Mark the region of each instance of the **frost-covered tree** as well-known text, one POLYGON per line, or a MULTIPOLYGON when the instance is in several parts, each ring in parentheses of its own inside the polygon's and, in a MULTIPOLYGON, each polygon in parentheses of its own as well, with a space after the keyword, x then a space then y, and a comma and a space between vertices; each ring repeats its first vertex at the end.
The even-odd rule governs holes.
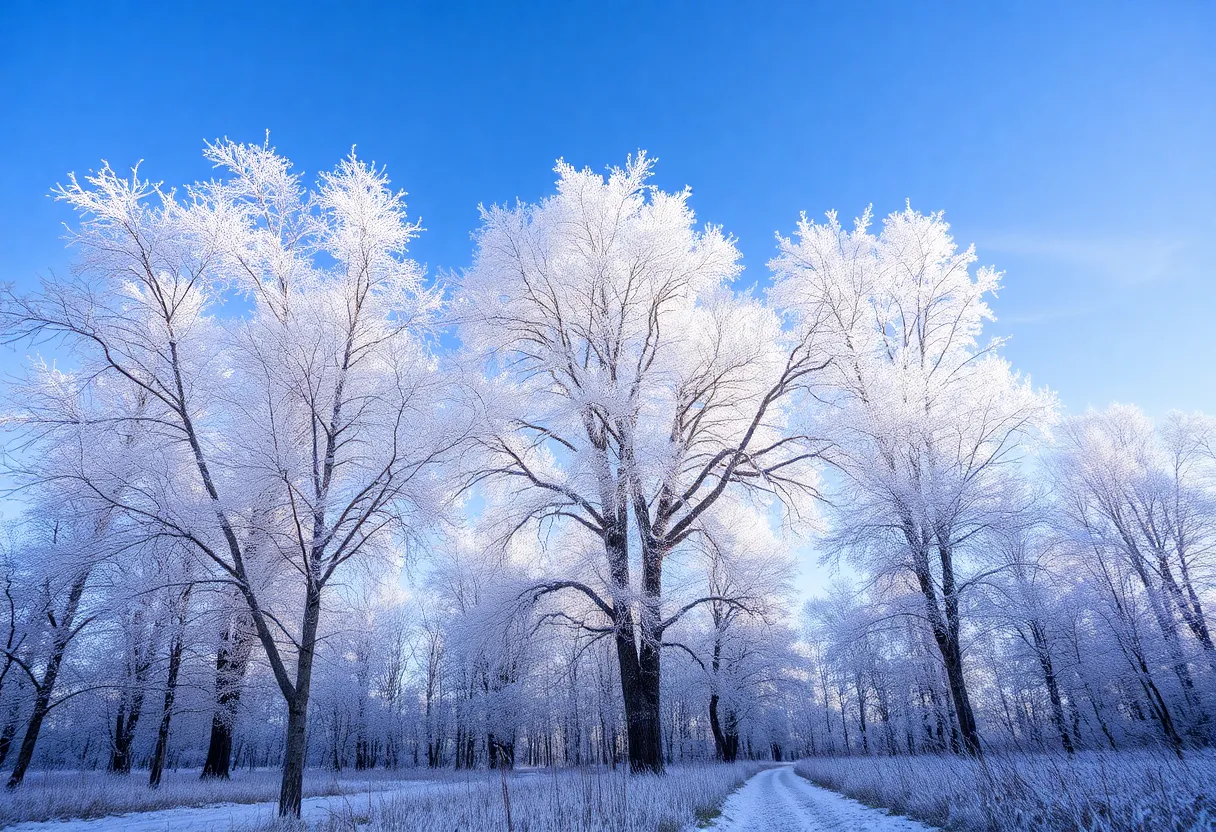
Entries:
POLYGON ((473 264, 463 278, 458 306, 462 339, 478 364, 489 372, 482 396, 490 408, 492 426, 480 441, 483 456, 470 481, 488 483, 511 510, 502 520, 505 535, 538 524, 560 525, 565 533, 584 539, 572 547, 588 557, 555 569, 534 591, 578 593, 589 606, 588 628, 611 631, 616 649, 628 727, 630 763, 636 771, 662 770, 660 697, 662 635, 689 610, 712 599, 707 595, 670 605, 663 569, 670 554, 700 531, 702 519, 726 493, 745 492, 761 501, 779 497, 795 508, 815 491, 810 464, 820 446, 809 437, 786 429, 786 403, 822 366, 809 339, 787 339, 776 317, 753 298, 731 291, 740 253, 717 226, 696 231, 687 190, 669 194, 648 184, 653 162, 641 154, 605 177, 559 162, 557 193, 536 204, 483 208, 473 264))
POLYGON ((1210 717, 1208 699, 1216 658, 1203 601, 1211 585, 1210 557, 1216 538, 1216 505, 1213 501, 1210 458, 1203 449, 1207 420, 1173 414, 1157 429, 1136 407, 1114 406, 1103 412, 1092 412, 1066 421, 1049 467, 1058 498, 1057 526, 1084 570, 1092 575, 1122 652, 1126 655, 1167 739, 1177 748, 1181 741, 1176 723, 1184 713, 1192 731, 1204 736, 1210 717), (1176 681, 1182 701, 1171 709, 1168 693, 1154 676, 1158 643, 1163 662, 1176 681), (1141 610, 1149 614, 1152 624, 1140 620, 1141 610))
POLYGON ((141 526, 146 535, 176 538, 240 594, 288 710, 280 812, 299 814, 309 695, 318 629, 327 589, 349 560, 390 551, 420 520, 436 511, 437 468, 462 437, 465 423, 429 348, 428 331, 438 300, 405 250, 419 227, 406 219, 403 195, 391 189, 384 172, 350 154, 308 194, 287 160, 268 147, 221 141, 207 146, 205 154, 222 175, 177 194, 139 176, 121 177, 108 167, 56 190, 56 196, 80 214, 70 238, 80 255, 72 279, 47 281, 32 297, 7 296, 2 313, 8 338, 59 339, 77 365, 69 372, 41 366, 25 386, 19 421, 32 447, 70 448, 75 465, 60 472, 93 500, 141 526), (106 434, 129 432, 133 443, 120 454, 104 452, 106 434))
POLYGON ((29 768, 48 715, 90 687, 88 681, 77 677, 64 684, 69 650, 98 616, 86 597, 86 588, 99 568, 116 550, 106 518, 98 521, 62 491, 56 494, 58 511, 48 504, 28 523, 18 551, 21 564, 8 571, 6 597, 9 603, 9 638, 5 653, 7 669, 18 668, 23 677, 17 687, 18 696, 27 689, 33 694, 27 711, 19 698, 12 698, 7 720, 0 736, 0 751, 7 757, 23 716, 24 730, 6 786, 11 790, 21 785, 29 768))
POLYGON ((838 551, 847 551, 863 569, 876 575, 907 575, 922 596, 922 612, 944 661, 957 720, 966 750, 977 755, 981 745, 965 674, 962 638, 964 595, 970 585, 964 570, 969 545, 999 510, 1003 472, 1053 420, 1054 399, 1017 375, 997 353, 1000 341, 980 342, 982 325, 993 316, 985 300, 998 289, 999 274, 988 267, 973 271, 974 249, 959 251, 941 214, 924 215, 910 209, 887 216, 878 235, 871 233, 869 211, 846 230, 833 212, 822 225, 802 217, 795 240, 780 239, 780 254, 770 263, 776 277, 770 300, 788 315, 797 333, 813 333, 830 361, 819 391, 822 431, 833 439, 832 459, 841 476, 834 541, 838 551))

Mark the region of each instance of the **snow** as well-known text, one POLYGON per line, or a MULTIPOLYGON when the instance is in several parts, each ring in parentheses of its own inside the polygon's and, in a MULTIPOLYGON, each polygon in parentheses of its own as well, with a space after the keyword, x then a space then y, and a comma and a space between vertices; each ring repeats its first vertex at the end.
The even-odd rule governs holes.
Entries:
POLYGON ((832 791, 816 786, 794 772, 792 764, 764 770, 753 777, 724 803, 720 819, 710 828, 722 832, 930 832, 933 828, 907 818, 891 815, 882 810, 872 808, 832 791))
MULTIPOLYGON (((241 827, 252 827, 270 823, 277 817, 277 801, 248 804, 225 803, 201 807, 181 808, 124 814, 91 819, 59 820, 21 823, 7 828, 4 832, 216 832, 241 827)), ((318 823, 333 815, 366 814, 370 809, 392 799, 426 787, 433 789, 446 786, 429 781, 416 781, 384 790, 307 798, 302 801, 301 819, 309 823, 318 823)))
MULTIPOLYGON (((540 832, 610 829, 620 832, 649 832, 690 828, 697 818, 722 801, 760 768, 756 763, 742 762, 732 765, 671 766, 664 776, 629 775, 624 766, 616 770, 590 768, 518 771, 509 775, 510 802, 517 827, 540 832)), ((388 829, 415 832, 480 832, 506 828, 501 775, 493 772, 448 772, 437 778, 386 783, 361 792, 304 799, 302 817, 310 828, 353 828, 352 820, 369 830, 388 829)), ((242 832, 266 832, 277 827, 274 801, 243 804, 230 803, 126 813, 86 820, 27 822, 4 828, 5 832, 242 832)))

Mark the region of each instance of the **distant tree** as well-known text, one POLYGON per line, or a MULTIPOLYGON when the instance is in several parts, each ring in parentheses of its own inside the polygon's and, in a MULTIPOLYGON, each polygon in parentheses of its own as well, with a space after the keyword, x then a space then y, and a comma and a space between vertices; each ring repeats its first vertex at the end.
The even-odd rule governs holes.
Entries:
POLYGON ((1127 656, 1169 743, 1179 745, 1177 719, 1153 675, 1152 644, 1138 619, 1138 609, 1146 609, 1160 638, 1166 663, 1177 682, 1193 730, 1205 735, 1210 718, 1191 663, 1199 656, 1216 673, 1216 655, 1203 604, 1203 563, 1216 541, 1216 508, 1210 488, 1209 460, 1202 449, 1201 421, 1172 415, 1160 431, 1135 407, 1114 406, 1103 412, 1091 412, 1065 422, 1049 466, 1058 499, 1057 525, 1103 596, 1123 653, 1127 656))
MULTIPOLYGON (((66 692, 61 691, 61 676, 69 647, 97 617, 84 606, 86 588, 95 570, 114 549, 107 537, 108 524, 95 522, 66 498, 61 505, 66 511, 59 517, 49 511, 40 517, 25 543, 22 560, 26 562, 23 578, 29 593, 22 635, 5 653, 28 679, 33 698, 23 737, 6 786, 11 790, 21 785, 30 765, 47 716, 85 689, 78 685, 66 692)), ((15 733, 18 710, 14 709, 6 729, 6 753, 15 733)))

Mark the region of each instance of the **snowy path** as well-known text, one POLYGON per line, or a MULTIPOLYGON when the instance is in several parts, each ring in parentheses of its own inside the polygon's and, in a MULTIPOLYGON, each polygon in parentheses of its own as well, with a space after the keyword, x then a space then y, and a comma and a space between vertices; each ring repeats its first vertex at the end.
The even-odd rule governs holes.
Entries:
MULTIPOLYGON (((22 823, 7 827, 3 832, 226 832, 234 827, 242 827, 272 821, 276 816, 277 802, 265 802, 249 804, 226 803, 192 808, 179 808, 134 813, 83 820, 58 820, 22 823)), ((425 787, 444 789, 454 784, 420 780, 378 791, 353 793, 305 798, 302 802, 302 818, 311 823, 321 822, 333 814, 344 814, 348 811, 366 815, 370 800, 372 805, 425 787)))
POLYGON ((764 770, 752 778, 725 802, 720 819, 710 828, 722 832, 931 832, 932 828, 908 818, 890 815, 882 810, 871 808, 835 792, 816 786, 794 772, 792 766, 786 765, 764 770))

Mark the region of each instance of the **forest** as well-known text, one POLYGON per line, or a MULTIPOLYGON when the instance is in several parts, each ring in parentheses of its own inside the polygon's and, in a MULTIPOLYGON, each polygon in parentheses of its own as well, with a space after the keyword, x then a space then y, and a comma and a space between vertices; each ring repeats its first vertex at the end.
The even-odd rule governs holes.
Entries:
POLYGON ((751 776, 809 784, 948 829, 1202 829, 1216 817, 1216 649, 1208 616, 1216 596, 1216 419, 1194 412, 1149 416, 1132 403, 1068 413, 1045 382, 1017 372, 988 328, 1004 274, 953 238, 944 214, 907 206, 886 215, 793 217, 770 251, 741 252, 729 230, 694 217, 691 190, 662 191, 645 152, 601 173, 558 161, 551 193, 539 201, 483 206, 464 269, 431 275, 409 253, 422 228, 383 168, 352 153, 327 172, 307 178, 267 143, 208 142, 202 151, 214 178, 172 186, 106 165, 56 186, 75 266, 27 291, 7 284, 0 295, 0 338, 27 360, 3 391, 4 526, 0 535, 0 764, 6 773, 0 824, 276 798, 278 815, 310 821, 308 801, 356 787, 406 795, 330 829, 671 829, 713 820, 728 794, 751 776), (396 784, 422 783, 422 803, 396 784))

